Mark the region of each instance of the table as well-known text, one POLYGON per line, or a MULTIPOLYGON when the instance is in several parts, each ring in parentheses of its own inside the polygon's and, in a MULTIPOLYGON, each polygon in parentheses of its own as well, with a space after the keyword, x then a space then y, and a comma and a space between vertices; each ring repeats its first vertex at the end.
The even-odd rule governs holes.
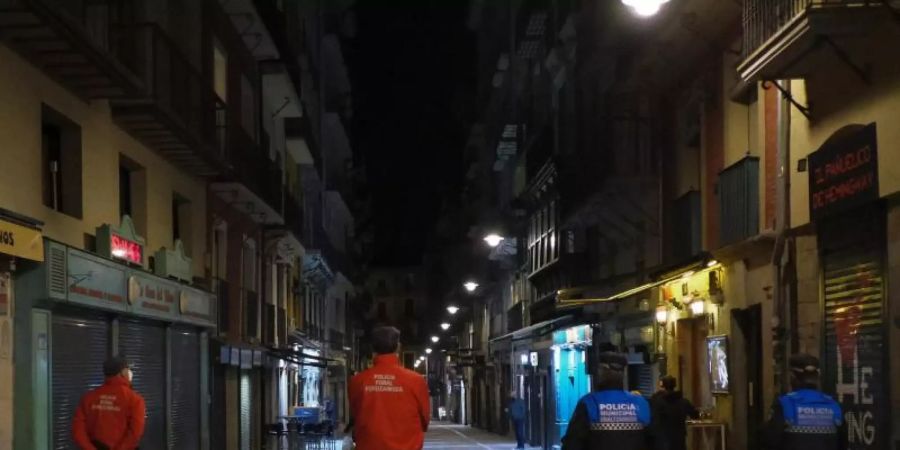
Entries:
POLYGON ((716 439, 710 437, 710 434, 718 434, 718 438, 719 444, 718 449, 722 450, 726 450, 726 423, 709 420, 687 420, 688 434, 693 437, 699 430, 701 437, 702 447, 698 447, 695 441, 694 446, 695 449, 714 450, 718 447, 715 444, 716 439))

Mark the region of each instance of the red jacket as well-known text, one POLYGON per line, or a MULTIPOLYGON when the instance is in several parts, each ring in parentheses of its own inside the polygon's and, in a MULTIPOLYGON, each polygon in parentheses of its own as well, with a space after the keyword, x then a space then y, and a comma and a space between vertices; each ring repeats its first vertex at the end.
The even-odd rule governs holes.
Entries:
POLYGON ((145 413, 145 400, 132 389, 130 384, 123 376, 108 377, 104 385, 84 395, 77 410, 73 421, 72 432, 73 440, 81 450, 97 450, 92 441, 106 445, 111 450, 132 450, 138 447, 144 431, 145 413))
POLYGON ((421 450, 424 443, 424 435, 430 421, 430 408, 428 388, 424 378, 419 374, 401 367, 397 355, 376 355, 373 367, 354 376, 350 382, 349 395, 351 415, 354 421, 354 439, 359 450, 421 450))

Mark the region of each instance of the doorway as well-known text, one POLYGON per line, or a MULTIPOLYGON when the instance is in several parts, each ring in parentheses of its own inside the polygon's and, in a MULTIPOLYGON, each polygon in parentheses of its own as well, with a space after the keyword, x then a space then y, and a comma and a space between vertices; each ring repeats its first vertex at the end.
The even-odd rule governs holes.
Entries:
POLYGON ((678 381, 682 388, 684 396, 689 400, 699 409, 712 409, 713 401, 710 384, 707 361, 707 348, 706 339, 709 335, 709 324, 707 315, 700 316, 700 317, 678 320, 676 332, 679 358, 678 381))
MULTIPOLYGON (((759 436, 757 432, 761 427, 764 419, 762 384, 763 379, 762 370, 762 308, 760 303, 741 310, 733 310, 732 319, 739 333, 736 337, 744 342, 735 342, 736 348, 741 350, 741 354, 736 356, 735 364, 743 363, 745 380, 744 387, 737 387, 737 393, 741 393, 745 399, 741 399, 743 404, 741 410, 746 410, 744 419, 746 439, 746 450, 759 450, 759 436)), ((735 421, 739 420, 740 413, 735 421)))

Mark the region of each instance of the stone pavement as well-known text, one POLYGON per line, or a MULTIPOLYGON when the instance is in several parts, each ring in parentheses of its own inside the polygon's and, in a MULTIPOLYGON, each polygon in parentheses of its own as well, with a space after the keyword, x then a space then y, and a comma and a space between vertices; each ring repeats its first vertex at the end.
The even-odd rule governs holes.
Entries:
MULTIPOLYGON (((516 449, 515 439, 470 427, 443 422, 432 422, 426 435, 424 450, 462 450, 466 449, 481 450, 503 450, 516 449)), ((529 449, 540 449, 537 447, 529 447, 529 449)))

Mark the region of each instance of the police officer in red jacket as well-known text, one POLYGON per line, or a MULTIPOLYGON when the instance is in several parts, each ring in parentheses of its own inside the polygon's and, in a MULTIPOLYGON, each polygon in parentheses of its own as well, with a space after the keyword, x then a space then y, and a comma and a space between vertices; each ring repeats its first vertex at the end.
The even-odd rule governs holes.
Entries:
POLYGON ((81 450, 132 450, 137 449, 144 431, 145 415, 145 400, 131 388, 132 371, 127 361, 121 357, 113 357, 106 361, 103 368, 106 381, 102 386, 88 393, 82 398, 74 418, 72 429, 73 440, 81 450))
POLYGON ((400 331, 392 327, 380 327, 372 331, 372 345, 375 353, 373 366, 351 378, 349 389, 349 401, 354 425, 353 436, 358 450, 418 450, 422 448, 430 420, 430 402, 429 391, 423 376, 418 373, 401 367, 398 355, 400 331))

